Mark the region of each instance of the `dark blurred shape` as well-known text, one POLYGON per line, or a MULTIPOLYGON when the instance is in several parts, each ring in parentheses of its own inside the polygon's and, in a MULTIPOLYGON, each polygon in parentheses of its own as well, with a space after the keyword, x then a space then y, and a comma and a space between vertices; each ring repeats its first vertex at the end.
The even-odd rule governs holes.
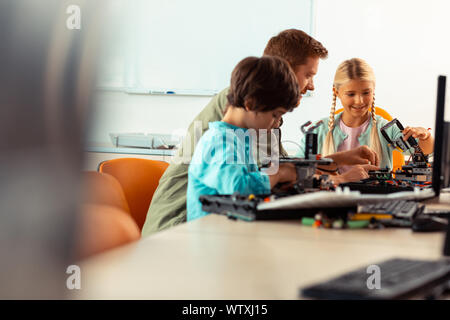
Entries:
POLYGON ((414 221, 412 225, 412 230, 416 232, 426 232, 443 231, 447 231, 448 219, 444 218, 425 216, 420 216, 413 220, 414 221))
POLYGON ((82 145, 87 113, 91 103, 91 91, 95 73, 95 63, 94 54, 98 40, 95 26, 90 23, 89 13, 95 10, 85 1, 42 0, 38 1, 20 0, 1 0, 0 5, 0 37, 1 41, 0 60, 0 286, 0 299, 40 299, 65 298, 71 291, 66 288, 67 267, 75 262, 74 251, 74 237, 77 221, 79 201, 79 183, 82 158, 82 145), (81 9, 81 29, 67 29, 66 22, 70 15, 66 11, 69 5, 78 5, 81 9))

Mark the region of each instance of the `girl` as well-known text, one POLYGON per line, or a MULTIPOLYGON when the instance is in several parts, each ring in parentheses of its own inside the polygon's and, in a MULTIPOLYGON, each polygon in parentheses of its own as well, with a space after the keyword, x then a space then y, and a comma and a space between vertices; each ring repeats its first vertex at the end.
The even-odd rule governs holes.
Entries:
MULTIPOLYGON (((318 135, 318 150, 321 150, 323 157, 338 151, 343 151, 355 148, 360 145, 367 145, 378 154, 381 168, 392 167, 392 149, 379 130, 389 121, 375 114, 375 76, 373 70, 363 59, 353 58, 340 64, 336 72, 333 85, 333 101, 329 119, 325 118, 320 126, 315 130, 318 135), (344 110, 341 114, 335 115, 337 97, 341 102, 344 110)), ((417 127, 407 127, 402 132, 395 125, 386 130, 392 141, 403 135, 405 140, 412 136, 418 139, 419 145, 426 155, 432 152, 434 143, 430 133, 425 128, 417 127)), ((304 155, 304 137, 300 144, 299 157, 304 155)), ((341 167, 340 173, 347 171, 349 167, 341 167)))

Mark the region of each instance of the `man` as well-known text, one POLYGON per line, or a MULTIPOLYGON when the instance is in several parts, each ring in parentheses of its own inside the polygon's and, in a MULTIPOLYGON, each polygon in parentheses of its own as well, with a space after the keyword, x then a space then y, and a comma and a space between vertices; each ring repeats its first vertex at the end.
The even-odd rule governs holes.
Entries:
MULTIPOLYGON (((227 104, 228 87, 214 97, 206 107, 201 111, 190 125, 185 139, 174 161, 167 169, 159 181, 159 185, 154 194, 142 232, 143 237, 155 232, 159 231, 186 221, 186 194, 188 179, 188 170, 189 164, 180 160, 192 156, 195 145, 195 138, 202 135, 208 128, 208 123, 222 120, 227 104), (201 124, 201 132, 195 134, 196 122, 201 124)), ((264 51, 264 55, 277 56, 286 59, 294 71, 298 82, 301 94, 305 94, 309 90, 314 90, 313 78, 318 70, 319 60, 327 58, 329 52, 322 44, 301 30, 289 29, 282 32, 270 39, 264 51)), ((352 152, 351 156, 336 155, 335 162, 344 161, 348 164, 367 163, 367 158, 372 160, 372 164, 376 163, 375 156, 368 148, 360 148, 352 152), (355 162, 346 162, 353 157, 355 162)), ((364 177, 365 169, 359 168, 357 172, 353 171, 349 174, 360 178, 364 177)), ((287 154, 280 145, 280 151, 283 156, 287 154)))

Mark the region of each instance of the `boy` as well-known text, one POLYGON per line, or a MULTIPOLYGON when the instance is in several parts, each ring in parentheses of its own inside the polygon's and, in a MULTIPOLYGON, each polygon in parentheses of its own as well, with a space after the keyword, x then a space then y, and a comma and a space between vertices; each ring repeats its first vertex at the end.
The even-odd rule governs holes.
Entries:
POLYGON ((233 70, 230 87, 227 95, 228 105, 222 121, 211 122, 208 130, 199 141, 196 147, 188 172, 187 205, 187 217, 188 221, 204 216, 206 212, 202 211, 199 196, 207 194, 231 194, 238 192, 243 195, 256 194, 269 194, 272 187, 278 183, 287 182, 295 182, 297 178, 295 167, 291 165, 280 165, 275 174, 269 175, 260 171, 253 156, 256 152, 256 136, 266 134, 277 125, 282 115, 288 111, 292 111, 298 104, 300 99, 300 92, 295 75, 286 61, 277 57, 265 56, 261 58, 249 57, 244 59, 233 70))

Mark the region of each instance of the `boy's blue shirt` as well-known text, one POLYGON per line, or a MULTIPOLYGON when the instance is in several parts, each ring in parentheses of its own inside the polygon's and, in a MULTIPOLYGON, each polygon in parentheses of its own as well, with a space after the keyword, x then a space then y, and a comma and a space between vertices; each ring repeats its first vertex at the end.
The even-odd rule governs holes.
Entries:
POLYGON ((241 194, 270 194, 270 182, 267 174, 259 171, 256 161, 253 156, 251 148, 252 144, 250 139, 246 138, 247 129, 241 128, 222 121, 217 121, 209 123, 209 130, 202 136, 197 145, 192 158, 188 171, 187 206, 187 221, 201 217, 208 214, 201 209, 201 204, 199 200, 199 195, 232 194, 237 191, 241 194))
MULTIPOLYGON (((394 148, 388 144, 387 140, 382 136, 380 129, 389 121, 376 114, 378 132, 382 150, 382 160, 380 164, 380 168, 385 168, 387 167, 392 168, 393 164, 393 157, 392 152, 394 148)), ((335 127, 333 131, 333 138, 336 150, 337 151, 339 146, 348 136, 340 129, 339 122, 343 113, 335 114, 335 127)), ((322 124, 312 131, 318 134, 318 152, 321 153, 324 141, 328 132, 328 122, 329 118, 322 118, 322 124)), ((372 127, 372 121, 370 121, 366 130, 358 138, 360 145, 370 145, 370 134, 372 127)), ((385 131, 391 140, 395 140, 402 136, 402 132, 396 126, 392 126, 385 131)), ((305 136, 303 136, 300 142, 300 148, 296 155, 299 157, 304 157, 305 141, 305 136)))

